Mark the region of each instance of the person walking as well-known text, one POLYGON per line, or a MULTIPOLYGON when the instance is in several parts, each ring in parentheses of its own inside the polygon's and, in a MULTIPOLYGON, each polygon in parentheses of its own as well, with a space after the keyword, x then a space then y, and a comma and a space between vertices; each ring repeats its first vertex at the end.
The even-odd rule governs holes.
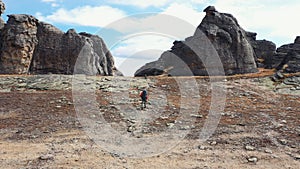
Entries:
POLYGON ((141 109, 144 110, 142 109, 146 108, 146 104, 148 100, 148 94, 146 89, 144 89, 144 90, 140 92, 139 96, 140 96, 142 101, 141 104, 141 109))

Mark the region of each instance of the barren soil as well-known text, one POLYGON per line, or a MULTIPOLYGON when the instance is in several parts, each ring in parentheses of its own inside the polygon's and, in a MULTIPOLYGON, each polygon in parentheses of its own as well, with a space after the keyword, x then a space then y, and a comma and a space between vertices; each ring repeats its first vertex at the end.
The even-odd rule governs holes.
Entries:
MULTIPOLYGON (((79 77, 84 79, 82 85, 86 86, 87 91, 76 89, 74 94, 71 76, 48 75, 50 76, 0 76, 0 168, 118 168, 138 169, 145 168, 150 169, 173 168, 184 169, 208 169, 213 168, 224 169, 239 168, 284 169, 299 169, 300 162, 300 92, 290 86, 272 82, 269 77, 237 77, 224 80, 217 84, 222 86, 226 97, 224 110, 211 117, 209 112, 212 102, 211 80, 206 78, 174 77, 127 78, 123 77, 79 77), (106 144, 99 143, 93 135, 85 130, 91 126, 94 133, 102 131, 107 124, 123 136, 127 138, 133 138, 137 141, 146 138, 155 138, 165 131, 180 132, 186 132, 183 138, 178 140, 167 139, 166 145, 173 145, 168 149, 152 150, 145 150, 145 156, 115 151, 110 151, 106 144), (87 106, 76 102, 75 95, 80 96, 82 100, 88 100, 88 90, 94 91, 98 114, 80 108, 75 111, 76 106, 87 106), (209 138, 201 141, 201 133, 207 120, 215 117, 217 128, 209 138), (148 87, 149 95, 149 106, 144 110, 140 110, 138 92, 144 87, 148 87), (190 85, 190 90, 182 91, 178 82, 187 82, 191 80, 197 81, 198 89, 190 85), (93 125, 80 121, 87 117, 93 125), (199 94, 190 94, 195 90, 199 91, 199 94), (195 112, 193 106, 197 107, 195 112), (184 105, 179 103, 189 103, 184 105)), ((128 148, 129 153, 131 147, 135 148, 134 142, 128 148)), ((104 134, 101 138, 109 138, 104 134)))

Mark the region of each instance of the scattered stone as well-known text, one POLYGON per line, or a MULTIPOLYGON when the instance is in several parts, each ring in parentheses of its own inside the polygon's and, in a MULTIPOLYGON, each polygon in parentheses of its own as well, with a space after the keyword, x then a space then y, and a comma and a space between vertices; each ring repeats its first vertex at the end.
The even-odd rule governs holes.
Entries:
POLYGON ((192 114, 189 116, 196 118, 202 118, 203 116, 204 115, 196 114, 192 114))
POLYGON ((281 139, 279 140, 282 145, 287 145, 288 141, 284 139, 281 139))
POLYGON ((300 160, 300 155, 298 154, 299 155, 294 155, 294 159, 296 160, 300 160))
POLYGON ((160 119, 165 120, 169 118, 170 117, 164 116, 160 116, 160 119))
POLYGON ((212 145, 217 145, 217 142, 215 141, 213 141, 209 144, 212 145))
POLYGON ((135 129, 135 127, 133 126, 129 126, 127 130, 129 132, 133 132, 135 129))
POLYGON ((209 148, 201 145, 197 147, 199 148, 197 149, 203 150, 207 150, 209 148))
POLYGON ((272 154, 273 153, 272 150, 268 149, 267 150, 266 148, 265 153, 272 154))
POLYGON ((166 126, 169 128, 173 128, 175 124, 173 123, 166 123, 166 126))
POLYGON ((256 148, 252 146, 248 145, 246 145, 245 148, 247 151, 254 151, 256 148))
POLYGON ((188 153, 192 150, 189 149, 186 149, 182 152, 187 153, 188 153))
POLYGON ((121 162, 123 163, 127 163, 127 160, 126 159, 122 159, 121 162))
POLYGON ((53 160, 54 159, 54 155, 50 154, 45 154, 47 155, 43 155, 38 158, 41 160, 53 160))
POLYGON ((128 119, 128 123, 129 122, 133 124, 137 123, 138 121, 134 119, 128 119))
POLYGON ((257 163, 258 159, 258 158, 254 156, 250 156, 252 157, 247 158, 248 162, 255 163, 257 163))
POLYGON ((181 130, 190 130, 191 129, 190 126, 184 126, 179 129, 181 130))

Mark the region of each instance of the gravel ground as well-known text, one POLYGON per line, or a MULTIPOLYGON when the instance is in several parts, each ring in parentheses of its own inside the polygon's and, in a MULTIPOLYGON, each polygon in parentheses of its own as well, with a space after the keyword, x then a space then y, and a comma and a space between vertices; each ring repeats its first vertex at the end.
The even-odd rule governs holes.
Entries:
POLYGON ((181 169, 240 168, 288 168, 297 169, 300 165, 300 95, 298 85, 286 80, 287 84, 283 81, 274 83, 269 77, 215 79, 184 77, 153 77, 143 78, 109 77, 98 77, 48 75, 44 76, 0 76, 0 160, 1 168, 140 168, 177 168, 181 169), (140 109, 139 91, 146 87, 149 92, 149 103, 144 111, 140 109))

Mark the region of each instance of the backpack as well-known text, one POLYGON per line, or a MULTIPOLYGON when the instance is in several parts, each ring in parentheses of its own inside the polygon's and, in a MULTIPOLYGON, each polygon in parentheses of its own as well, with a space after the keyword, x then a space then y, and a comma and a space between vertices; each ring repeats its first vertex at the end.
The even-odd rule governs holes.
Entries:
POLYGON ((147 100, 148 99, 148 95, 146 90, 142 90, 144 91, 141 91, 139 95, 142 99, 147 100))

